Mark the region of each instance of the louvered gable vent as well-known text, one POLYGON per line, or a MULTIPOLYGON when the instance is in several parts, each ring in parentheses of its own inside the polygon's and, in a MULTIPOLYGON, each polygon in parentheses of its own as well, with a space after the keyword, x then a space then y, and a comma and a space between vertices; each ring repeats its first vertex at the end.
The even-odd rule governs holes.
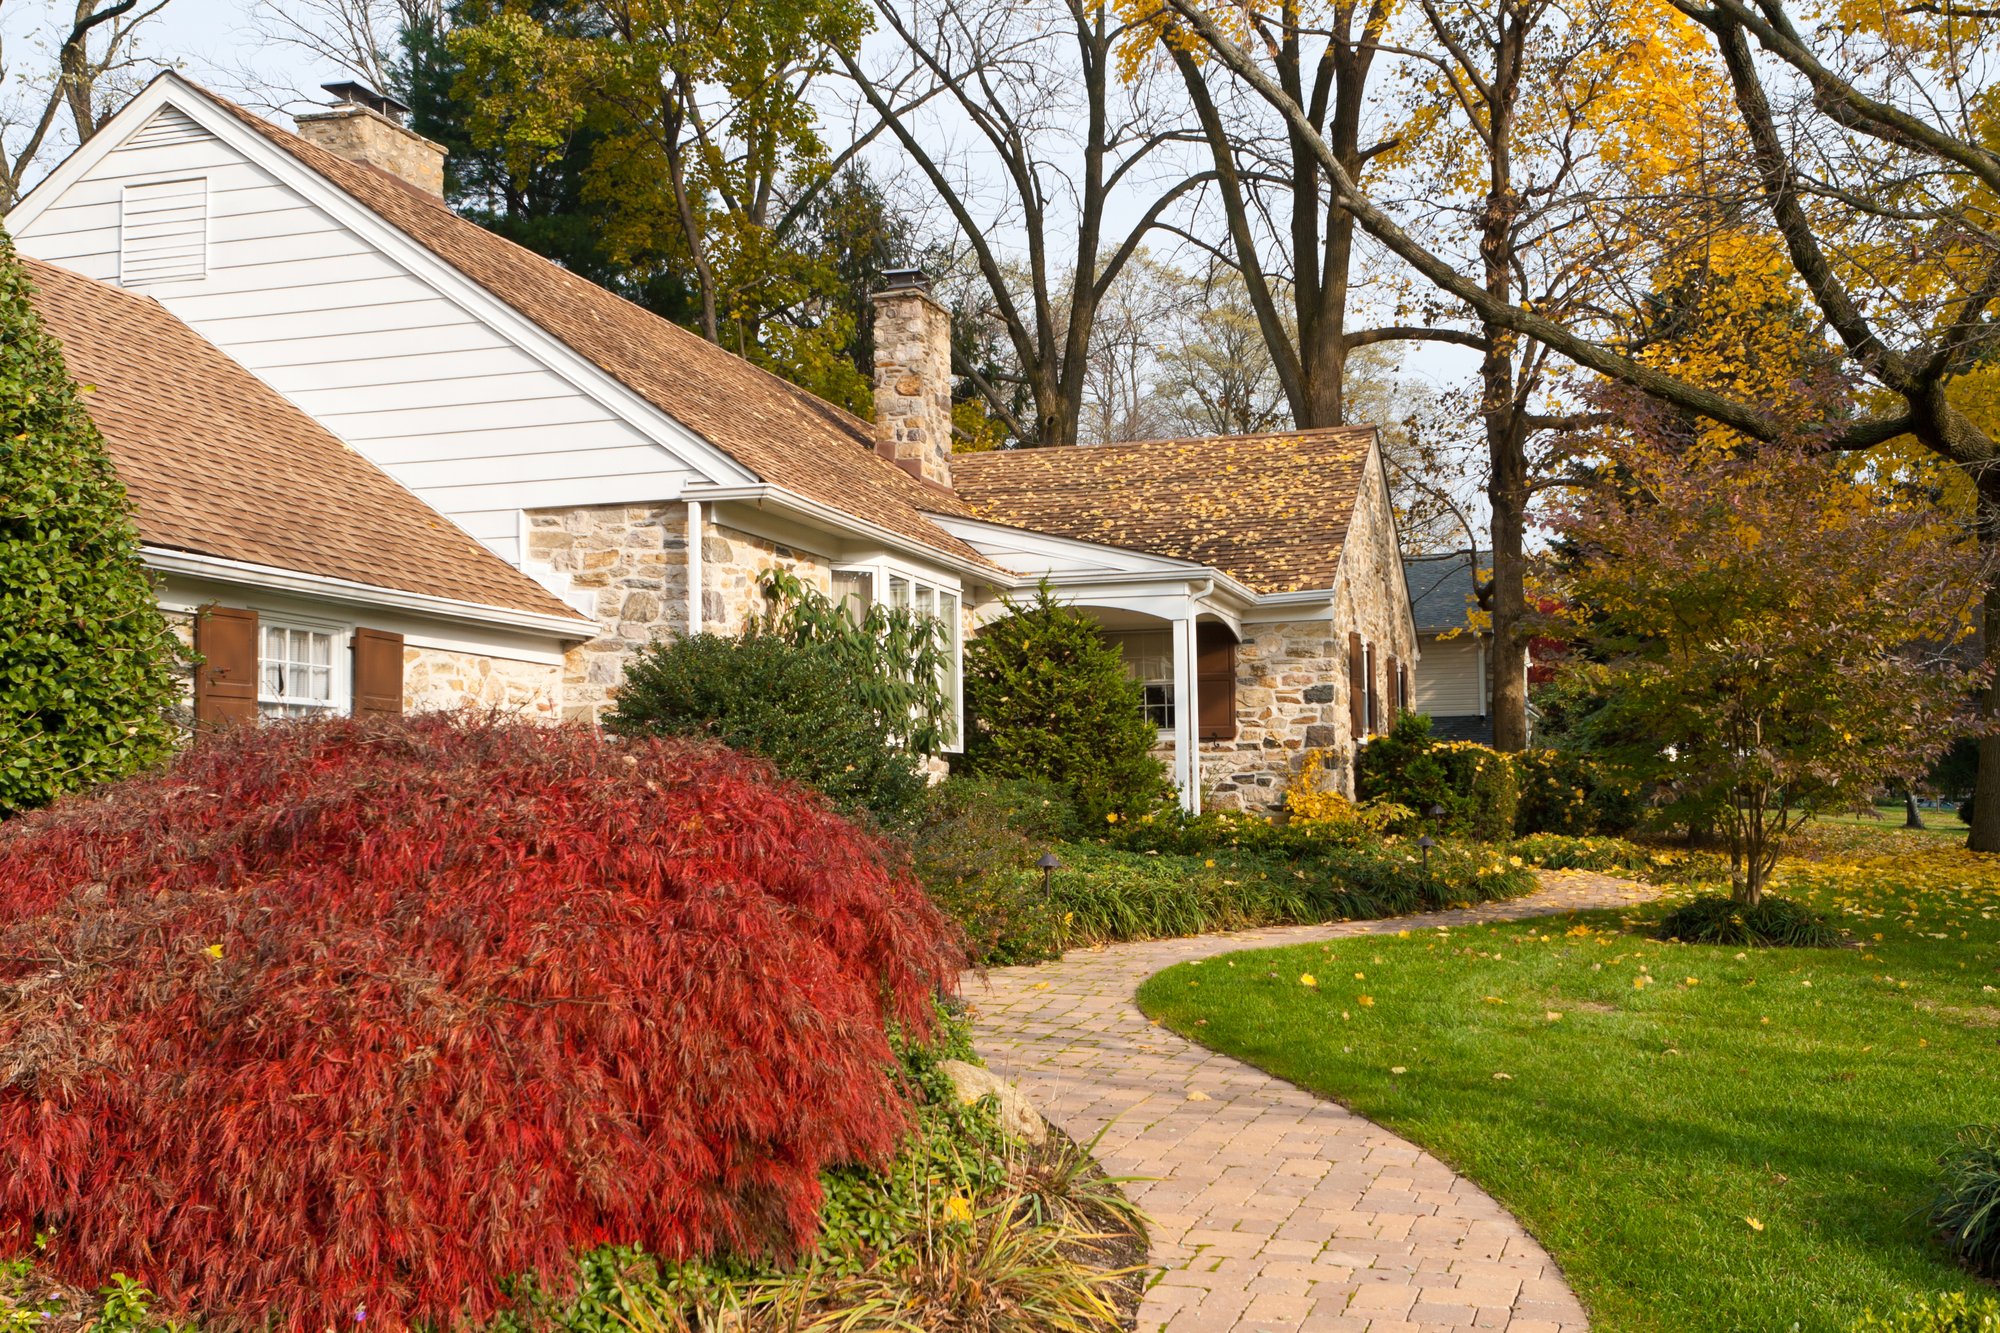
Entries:
POLYGON ((167 282, 193 280, 205 277, 207 250, 207 182, 205 176, 125 185, 122 195, 119 284, 129 288, 167 282))
POLYGON ((207 137, 207 132, 188 116, 176 108, 170 106, 162 108, 150 118, 121 145, 121 150, 135 150, 168 146, 197 141, 207 137))

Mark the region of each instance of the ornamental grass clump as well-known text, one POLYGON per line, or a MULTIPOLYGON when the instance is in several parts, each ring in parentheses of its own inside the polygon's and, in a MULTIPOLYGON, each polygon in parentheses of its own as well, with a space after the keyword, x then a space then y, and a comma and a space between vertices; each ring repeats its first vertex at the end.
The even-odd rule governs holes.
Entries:
POLYGON ((1958 1147, 1944 1158, 1942 1182, 1932 1210, 1931 1219, 1952 1252, 1971 1270, 1989 1279, 2000 1279, 2000 1124, 1969 1127, 1961 1132, 1958 1147))
POLYGON ((1732 897, 1703 894, 1666 913, 1656 929, 1660 937, 1692 944, 1771 947, 1827 948, 1841 945, 1847 936, 1835 920, 1795 900, 1767 894, 1751 905, 1732 897))
POLYGON ((90 1287, 121 1271, 160 1293, 160 1311, 218 1329, 450 1326, 492 1318, 510 1278, 564 1290, 593 1246, 631 1243, 663 1256, 793 1256, 815 1236, 825 1167, 887 1164, 911 1118, 888 1032, 924 1034, 961 961, 953 929, 873 838, 756 760, 684 740, 607 741, 591 730, 432 715, 405 721, 337 720, 246 729, 196 745, 166 770, 29 816, 0 829, 0 1243, 22 1253, 40 1231, 56 1237, 43 1261, 59 1279, 90 1287))

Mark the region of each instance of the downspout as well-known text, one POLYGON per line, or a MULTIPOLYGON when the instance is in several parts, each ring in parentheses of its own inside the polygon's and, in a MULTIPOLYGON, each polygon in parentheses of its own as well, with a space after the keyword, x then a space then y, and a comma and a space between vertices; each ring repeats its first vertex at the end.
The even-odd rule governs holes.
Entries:
POLYGON ((688 635, 703 633, 703 538, 702 507, 699 501, 689 500, 687 504, 687 541, 688 635))

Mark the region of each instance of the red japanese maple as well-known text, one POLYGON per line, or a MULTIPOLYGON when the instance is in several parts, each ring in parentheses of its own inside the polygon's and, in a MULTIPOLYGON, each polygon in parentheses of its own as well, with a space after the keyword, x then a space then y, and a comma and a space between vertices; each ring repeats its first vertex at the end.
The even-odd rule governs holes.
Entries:
POLYGON ((0 1246, 51 1231, 50 1263, 59 1276, 91 1285, 123 1270, 213 1326, 452 1323, 493 1313, 507 1275, 530 1273, 561 1287, 580 1248, 629 1241, 668 1254, 786 1252, 812 1237, 825 1165, 885 1161, 907 1121, 885 1025, 921 1031, 961 961, 954 931, 874 839, 751 759, 677 741, 610 743, 588 730, 431 716, 393 724, 340 721, 245 730, 195 746, 167 770, 0 827, 0 1246))

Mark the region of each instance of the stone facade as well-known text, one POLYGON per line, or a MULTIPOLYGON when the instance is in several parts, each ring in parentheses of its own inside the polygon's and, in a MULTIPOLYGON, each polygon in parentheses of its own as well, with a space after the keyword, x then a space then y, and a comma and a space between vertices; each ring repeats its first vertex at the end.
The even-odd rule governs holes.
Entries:
POLYGON ((323 112, 300 115, 296 119, 299 134, 309 142, 348 161, 374 166, 439 199, 443 199, 446 149, 399 124, 380 112, 359 105, 345 104, 323 112))
POLYGON ((562 715, 565 720, 599 722, 614 701, 628 658, 657 638, 685 632, 687 625, 687 547, 686 506, 678 502, 593 506, 529 512, 526 559, 530 568, 547 570, 573 593, 585 593, 601 633, 567 652, 563 676, 562 715))
POLYGON ((952 488, 949 312, 931 296, 926 282, 917 274, 891 275, 890 285, 874 294, 874 399, 877 451, 920 479, 948 489, 952 488))
POLYGON ((470 707, 518 714, 531 720, 555 721, 563 690, 563 668, 557 665, 518 661, 473 653, 405 645, 403 693, 405 712, 429 711, 470 707))
POLYGON ((1234 741, 1204 743, 1201 748, 1205 807, 1268 811, 1282 808, 1287 783, 1307 749, 1327 750, 1326 781, 1352 794, 1356 745, 1352 732, 1347 661, 1348 633, 1357 632, 1374 651, 1375 685, 1384 728, 1392 721, 1395 683, 1390 674, 1390 660, 1406 665, 1414 676, 1418 644, 1403 582, 1401 558, 1379 456, 1370 456, 1343 547, 1331 619, 1246 624, 1237 652, 1238 735, 1234 741))
MULTIPOLYGON (((677 501, 533 511, 528 515, 527 564, 573 595, 584 594, 601 633, 567 652, 560 710, 564 719, 600 722, 613 704, 629 659, 654 641, 688 632, 687 505, 677 501)), ((758 581, 769 570, 785 569, 824 593, 831 590, 831 566, 825 559, 710 522, 702 532, 702 629, 724 635, 739 634, 763 605, 758 581)))
POLYGON ((1282 807, 1287 782, 1307 748, 1326 748, 1332 752, 1328 767, 1345 787, 1352 754, 1347 698, 1344 635, 1329 619, 1246 625, 1236 654, 1237 736, 1233 741, 1206 741, 1201 746, 1204 805, 1212 808, 1262 811, 1282 807))
POLYGON ((831 563, 821 557, 804 553, 766 539, 712 524, 705 531, 703 545, 703 588, 704 628, 719 634, 734 635, 742 632, 765 605, 759 584, 766 572, 784 570, 823 594, 831 594, 831 563))

